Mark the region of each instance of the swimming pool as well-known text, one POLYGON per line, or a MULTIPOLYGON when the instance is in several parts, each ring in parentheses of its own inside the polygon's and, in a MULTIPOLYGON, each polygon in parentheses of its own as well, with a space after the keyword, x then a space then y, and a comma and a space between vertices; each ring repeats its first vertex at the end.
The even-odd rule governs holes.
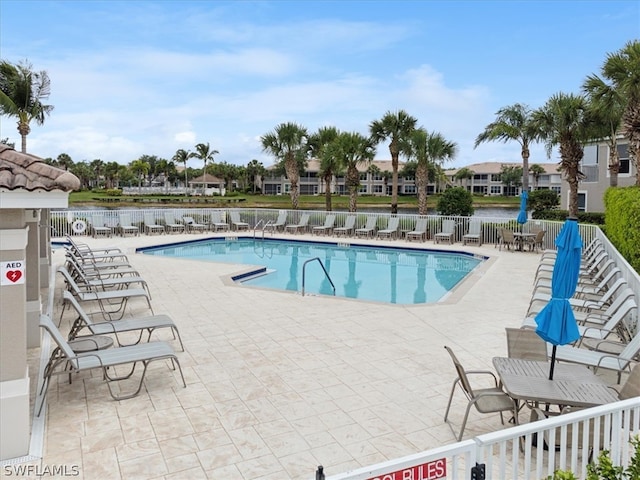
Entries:
POLYGON ((149 255, 158 255, 226 263, 255 265, 256 269, 233 278, 242 285, 281 290, 302 291, 303 264, 311 259, 304 271, 305 282, 304 289, 306 294, 334 295, 331 280, 335 288, 335 295, 349 298, 398 304, 426 304, 440 301, 473 270, 484 261, 485 257, 465 253, 431 250, 306 241, 244 238, 234 239, 211 239, 141 248, 136 251, 149 255), (324 274, 322 267, 316 258, 321 261, 329 275, 324 274))

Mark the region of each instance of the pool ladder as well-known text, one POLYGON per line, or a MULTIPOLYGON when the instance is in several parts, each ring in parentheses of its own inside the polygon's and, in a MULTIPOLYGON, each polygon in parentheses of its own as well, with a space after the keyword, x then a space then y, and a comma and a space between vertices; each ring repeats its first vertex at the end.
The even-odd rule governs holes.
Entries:
POLYGON ((330 276, 323 263, 319 257, 315 257, 305 261, 302 268, 302 290, 301 292, 303 297, 305 294, 305 276, 306 268, 307 264, 314 261, 318 261, 318 262, 323 270, 326 277, 330 283, 332 287, 333 291, 333 295, 335 296, 336 289, 334 284, 330 276))
MULTIPOLYGON (((261 218, 256 224, 253 229, 253 237, 255 240, 256 236, 256 231, 260 225, 264 223, 264 222, 261 218)), ((269 220, 263 226, 261 230, 262 230, 262 240, 264 240, 264 236, 266 228, 272 224, 271 220, 269 220)))

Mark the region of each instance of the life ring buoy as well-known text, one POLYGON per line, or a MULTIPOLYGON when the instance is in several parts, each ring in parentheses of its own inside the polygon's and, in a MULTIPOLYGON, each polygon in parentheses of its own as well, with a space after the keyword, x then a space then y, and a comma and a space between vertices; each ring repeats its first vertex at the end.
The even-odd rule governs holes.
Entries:
POLYGON ((86 223, 82 220, 76 220, 72 223, 71 227, 74 233, 79 234, 81 234, 85 232, 87 227, 86 223))

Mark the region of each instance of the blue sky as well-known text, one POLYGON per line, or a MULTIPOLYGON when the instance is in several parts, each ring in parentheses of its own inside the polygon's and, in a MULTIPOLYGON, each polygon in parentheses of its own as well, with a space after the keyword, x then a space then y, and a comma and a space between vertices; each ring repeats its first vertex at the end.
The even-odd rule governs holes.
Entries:
MULTIPOLYGON (((578 93, 585 76, 599 72, 607 54, 621 49, 627 41, 640 37, 640 1, 508 1, 345 1, 79 1, 0 0, 0 57, 15 63, 26 58, 36 70, 47 70, 53 87, 48 103, 56 107, 43 126, 32 124, 27 151, 45 158, 67 153, 76 161, 99 159, 126 164, 144 154, 170 159, 178 148, 193 149, 196 143, 207 142, 220 153, 215 160, 244 165, 256 158, 268 166, 275 160, 262 152, 260 138, 280 123, 293 121, 312 131, 331 124, 342 130, 368 133, 368 124, 388 112, 404 109, 429 131, 438 131, 459 146, 458 158, 444 166, 456 167, 484 161, 520 162, 519 144, 487 143, 473 149, 474 139, 494 117, 499 108, 519 102, 538 109, 554 92, 578 93)), ((13 118, 0 117, 0 136, 21 145, 13 118)), ((532 148, 532 162, 558 161, 556 151, 548 161, 541 144, 532 148)), ((388 145, 379 145, 376 159, 389 159, 388 145)), ((201 167, 201 160, 191 159, 189 166, 201 167)))

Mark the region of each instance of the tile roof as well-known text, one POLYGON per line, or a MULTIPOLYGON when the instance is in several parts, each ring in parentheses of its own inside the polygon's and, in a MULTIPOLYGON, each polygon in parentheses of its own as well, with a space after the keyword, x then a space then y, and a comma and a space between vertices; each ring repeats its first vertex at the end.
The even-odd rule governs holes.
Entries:
POLYGON ((0 144, 0 189, 33 191, 38 190, 51 191, 55 190, 70 191, 80 188, 80 180, 70 172, 48 165, 39 157, 15 151, 12 147, 5 144, 0 144))
MULTIPOLYGON (((512 166, 521 167, 523 162, 483 162, 467 165, 464 167, 448 170, 445 171, 448 176, 454 175, 462 168, 467 168, 478 174, 500 174, 502 166, 512 166)), ((558 174, 558 163, 546 163, 530 162, 529 166, 535 164, 539 165, 545 169, 546 174, 558 174)))

